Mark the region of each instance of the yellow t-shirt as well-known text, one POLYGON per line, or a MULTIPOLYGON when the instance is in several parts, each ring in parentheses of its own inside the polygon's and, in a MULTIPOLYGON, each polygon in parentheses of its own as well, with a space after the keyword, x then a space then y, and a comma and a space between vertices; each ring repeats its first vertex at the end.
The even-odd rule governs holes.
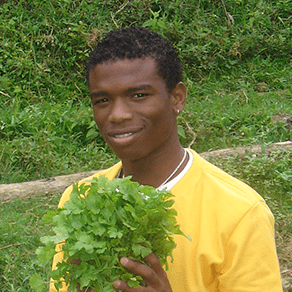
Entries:
MULTIPOLYGON (((274 238, 274 218, 261 196, 245 184, 234 178, 206 161, 192 150, 193 162, 189 170, 171 190, 175 198, 174 208, 178 211, 177 220, 185 234, 191 236, 192 242, 181 236, 174 236, 177 246, 173 253, 174 262, 169 264, 169 269, 167 273, 173 292, 202 292, 206 291, 219 292, 282 292, 281 280, 274 238)), ((121 166, 121 162, 109 169, 98 173, 94 176, 104 175, 111 179, 115 178, 121 166)), ((69 199, 71 191, 71 186, 64 193, 60 201, 59 208, 69 199)), ((57 261, 62 260, 61 255, 54 260, 54 267, 57 261)), ((51 284, 51 292, 56 291, 51 284)), ((62 291, 67 291, 65 287, 62 291)))

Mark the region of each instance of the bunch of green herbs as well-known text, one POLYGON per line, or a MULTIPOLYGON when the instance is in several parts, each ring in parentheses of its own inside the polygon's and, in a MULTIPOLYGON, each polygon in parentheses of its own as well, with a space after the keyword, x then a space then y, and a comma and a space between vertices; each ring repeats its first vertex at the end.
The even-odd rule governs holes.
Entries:
MULTIPOLYGON (((75 184, 69 199, 62 208, 48 214, 46 218, 52 220, 56 235, 42 237, 41 241, 46 245, 37 249, 38 258, 43 264, 47 265, 56 253, 55 245, 62 242, 62 251, 66 260, 57 264, 57 269, 50 273, 57 289, 61 288, 64 281, 69 287, 69 291, 74 291, 79 283, 81 289, 88 287, 92 288, 97 292, 107 292, 114 291, 112 284, 115 280, 120 279, 127 281, 130 287, 138 287, 144 283, 142 278, 125 269, 119 262, 120 258, 125 256, 146 264, 144 258, 152 252, 158 256, 162 265, 168 268, 167 259, 171 254, 176 245, 172 237, 175 234, 183 235, 176 221, 176 211, 171 207, 174 202, 171 193, 165 190, 159 191, 149 186, 143 186, 131 181, 130 177, 109 181, 103 175, 98 178, 94 178, 89 183, 75 184), (72 262, 78 261, 79 265, 72 262)), ((34 288, 38 285, 39 277, 31 281, 34 288)))

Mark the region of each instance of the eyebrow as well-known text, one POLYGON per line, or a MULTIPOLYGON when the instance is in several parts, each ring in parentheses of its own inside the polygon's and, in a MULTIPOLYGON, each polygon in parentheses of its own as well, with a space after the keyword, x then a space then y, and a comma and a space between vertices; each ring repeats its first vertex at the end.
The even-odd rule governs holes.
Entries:
POLYGON ((108 95, 107 93, 103 91, 98 91, 100 92, 96 92, 90 93, 90 95, 91 99, 95 97, 105 96, 109 96, 108 95))
MULTIPOLYGON (((146 85, 142 85, 135 87, 131 87, 125 90, 125 92, 130 93, 139 91, 144 90, 151 89, 152 87, 151 85, 145 84, 146 85)), ((98 92, 94 92, 90 94, 91 99, 95 97, 108 96, 109 94, 107 92, 103 91, 96 91, 98 92)))
POLYGON ((128 88, 126 91, 129 92, 135 92, 137 91, 150 89, 152 88, 151 85, 149 85, 145 84, 147 85, 142 85, 135 87, 128 88))

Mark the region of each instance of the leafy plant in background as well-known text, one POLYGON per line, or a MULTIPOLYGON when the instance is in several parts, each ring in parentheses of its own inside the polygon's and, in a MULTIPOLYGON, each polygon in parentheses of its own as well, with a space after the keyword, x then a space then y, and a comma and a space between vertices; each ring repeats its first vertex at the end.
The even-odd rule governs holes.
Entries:
POLYGON ((250 0, 217 0, 213 1, 205 0, 149 0, 133 1, 119 0, 87 1, 62 0, 24 1, 8 0, 0 3, 1 20, 0 27, 0 183, 18 182, 101 168, 110 165, 117 160, 111 150, 106 146, 93 123, 85 77, 85 65, 88 55, 98 40, 111 30, 122 26, 139 25, 158 32, 172 41, 179 53, 183 65, 185 80, 189 88, 187 104, 179 122, 180 138, 184 146, 190 145, 199 152, 228 147, 277 142, 292 139, 291 133, 284 124, 274 124, 272 118, 276 115, 289 115, 292 111, 291 94, 292 75, 291 64, 292 46, 291 27, 291 0, 260 1, 250 0), (227 12, 235 21, 228 23, 227 12), (194 132, 197 137, 193 143, 194 132))
MULTIPOLYGON (((130 287, 138 287, 144 283, 141 277, 133 274, 120 265, 119 259, 124 256, 145 263, 144 258, 152 252, 158 256, 162 265, 167 267, 167 259, 171 255, 175 245, 172 234, 184 235, 180 230, 176 222, 176 211, 170 207, 174 204, 171 193, 164 191, 157 191, 154 187, 140 185, 129 178, 109 180, 102 176, 80 185, 75 184, 69 200, 65 204, 63 208, 50 213, 47 217, 52 221, 56 235, 42 237, 41 241, 46 245, 37 249, 38 258, 44 266, 51 262, 52 258, 56 253, 54 245, 65 241, 62 246, 66 261, 57 264, 57 269, 51 272, 51 277, 56 281, 55 286, 61 289, 63 278, 71 291, 75 291, 76 285, 80 284, 81 288, 90 287, 99 292, 107 292, 114 291, 112 284, 115 280, 120 279, 127 281, 130 287), (79 264, 71 264, 78 259, 79 264)), ((38 291, 42 291, 43 286, 40 282, 40 276, 34 275, 31 279, 31 286, 38 291)))

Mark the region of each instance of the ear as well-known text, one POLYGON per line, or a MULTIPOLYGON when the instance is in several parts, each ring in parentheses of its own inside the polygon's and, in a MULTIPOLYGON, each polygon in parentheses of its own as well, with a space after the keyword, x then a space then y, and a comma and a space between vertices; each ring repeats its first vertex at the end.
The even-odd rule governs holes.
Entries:
POLYGON ((170 94, 173 106, 173 109, 176 115, 178 115, 183 109, 186 101, 186 97, 187 93, 186 87, 183 82, 179 82, 176 86, 171 92, 170 94))

